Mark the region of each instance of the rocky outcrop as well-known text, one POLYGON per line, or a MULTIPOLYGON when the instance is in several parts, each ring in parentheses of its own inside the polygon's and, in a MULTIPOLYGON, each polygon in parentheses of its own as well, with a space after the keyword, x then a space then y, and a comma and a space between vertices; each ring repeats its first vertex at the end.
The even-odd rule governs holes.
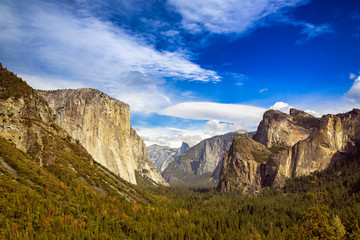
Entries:
POLYGON ((229 150, 225 152, 224 156, 223 165, 220 174, 218 186, 218 190, 221 192, 229 192, 234 190, 241 191, 245 193, 253 194, 261 190, 262 185, 261 170, 263 163, 272 153, 262 144, 255 141, 250 138, 242 136, 235 136, 229 150))
MULTIPOLYGON (((347 113, 335 115, 325 115, 319 120, 314 121, 312 117, 307 116, 305 123, 312 127, 312 132, 306 139, 298 141, 294 146, 274 154, 274 148, 270 149, 273 151, 272 156, 264 155, 264 163, 256 165, 248 153, 250 148, 259 149, 259 146, 250 146, 249 140, 235 139, 230 150, 225 154, 223 168, 220 175, 220 181, 218 187, 219 191, 232 191, 236 189, 253 194, 261 188, 266 187, 279 188, 285 185, 285 179, 308 175, 317 170, 322 170, 326 168, 335 161, 339 161, 346 157, 356 156, 360 154, 360 110, 355 109, 347 113), (247 170, 241 172, 243 168, 247 170), (247 187, 243 183, 245 182, 247 187)), ((304 119, 303 112, 302 115, 300 119, 304 119)))
POLYGON ((318 126, 307 139, 299 142, 289 149, 281 152, 269 161, 269 166, 272 165, 272 168, 268 168, 265 174, 269 176, 273 175, 274 180, 269 185, 275 188, 281 187, 284 185, 287 178, 293 178, 309 174, 315 171, 325 169, 334 161, 340 160, 342 156, 357 155, 360 153, 359 149, 360 145, 360 110, 355 109, 347 113, 335 115, 326 115, 321 118, 318 126))
POLYGON ((257 131, 253 138, 255 140, 263 144, 268 147, 270 147, 278 145, 291 147, 292 146, 299 141, 307 138, 311 133, 318 123, 318 119, 315 117, 302 111, 294 109, 290 109, 290 115, 274 110, 270 110, 264 113, 263 119, 260 123, 258 127, 257 131))
POLYGON ((248 134, 242 130, 238 132, 234 132, 223 135, 216 136, 202 141, 177 157, 166 169, 162 174, 167 181, 171 184, 178 185, 212 185, 218 183, 218 178, 222 163, 224 152, 229 149, 234 136, 241 134, 248 134))
MULTIPOLYGON (((33 157, 41 166, 51 164, 55 162, 57 158, 48 153, 50 147, 50 143, 55 141, 56 138, 64 139, 75 144, 75 140, 70 137, 66 132, 55 124, 55 117, 44 99, 36 94, 36 92, 21 79, 14 74, 8 71, 0 65, 0 136, 9 141, 19 149, 33 157)), ((62 150, 65 154, 68 152, 72 152, 70 148, 63 147, 62 150)))
POLYGON ((72 137, 80 142, 87 150, 92 155, 94 159, 122 178, 134 184, 137 184, 136 173, 143 177, 151 180, 158 185, 167 185, 167 183, 161 176, 150 160, 148 156, 146 147, 142 139, 138 136, 136 132, 130 125, 130 120, 129 105, 115 99, 97 90, 91 89, 79 89, 75 90, 38 91, 38 94, 42 96, 48 103, 50 107, 56 114, 56 123, 68 132, 72 137))
POLYGON ((151 160, 159 171, 162 172, 166 169, 169 164, 178 156, 182 153, 189 149, 191 144, 183 142, 180 148, 171 148, 167 146, 161 146, 156 144, 152 145, 147 148, 149 156, 151 160))

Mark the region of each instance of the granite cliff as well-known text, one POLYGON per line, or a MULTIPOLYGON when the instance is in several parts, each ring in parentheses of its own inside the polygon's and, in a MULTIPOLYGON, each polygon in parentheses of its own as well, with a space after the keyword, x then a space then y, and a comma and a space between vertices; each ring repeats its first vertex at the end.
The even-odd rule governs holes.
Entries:
POLYGON ((237 132, 233 132, 223 135, 216 136, 202 141, 180 155, 172 162, 168 166, 162 174, 165 179, 171 184, 178 185, 201 185, 203 186, 216 184, 218 182, 218 178, 222 163, 224 152, 229 149, 234 136, 241 134, 252 134, 242 130, 237 132))
MULTIPOLYGON (((14 192, 22 193, 20 189, 28 189, 25 194, 47 194, 44 199, 55 198, 60 201, 59 197, 67 188, 71 193, 75 188, 88 196, 96 194, 103 196, 108 195, 121 198, 130 202, 144 201, 144 199, 131 184, 118 177, 96 162, 82 145, 56 124, 55 116, 45 100, 24 81, 0 65, 0 167, 1 183, 10 182, 14 187, 14 192)), ((67 204, 66 201, 62 201, 59 205, 67 204)))
POLYGON ((279 111, 274 110, 270 110, 264 113, 263 120, 259 123, 258 129, 256 133, 252 138, 268 147, 276 145, 285 146, 291 147, 300 140, 306 139, 311 133, 313 128, 315 128, 318 122, 318 118, 299 110, 291 109, 290 111, 290 115, 279 111))
POLYGON ((253 194, 261 190, 261 166, 263 162, 271 153, 264 145, 255 141, 250 138, 238 135, 234 137, 233 141, 229 150, 224 153, 224 157, 222 167, 219 178, 218 189, 221 192, 229 192, 233 190, 239 190, 245 193, 253 194))
POLYGON ((283 186, 287 178, 293 178, 309 174, 315 171, 325 169, 334 161, 340 160, 344 157, 349 157, 359 155, 360 139, 360 110, 355 109, 347 113, 334 115, 329 114, 322 117, 317 127, 307 139, 300 141, 287 150, 281 152, 270 160, 265 170, 265 175, 272 180, 267 183, 270 187, 277 188, 283 186))
POLYGON ((130 120, 129 105, 115 99, 95 89, 78 89, 76 90, 38 91, 36 92, 45 99, 50 107, 56 114, 56 123, 70 134, 75 139, 79 141, 92 156, 96 162, 97 161, 122 178, 134 184, 137 184, 137 176, 147 179, 156 185, 168 185, 150 160, 148 156, 146 147, 143 141, 137 134, 130 124, 130 120))
POLYGON ((166 169, 169 164, 178 156, 182 153, 189 149, 192 145, 192 144, 187 143, 183 142, 180 148, 172 148, 167 146, 163 146, 155 144, 148 147, 147 149, 149 156, 151 160, 159 171, 162 172, 166 169))
MULTIPOLYGON (((238 190, 249 193, 254 193, 264 187, 279 188, 284 186, 286 179, 293 178, 310 174, 315 171, 327 168, 332 162, 360 154, 360 110, 355 109, 347 113, 334 115, 329 114, 324 116, 320 119, 315 118, 297 110, 293 110, 293 118, 299 118, 294 122, 304 121, 300 123, 312 132, 306 139, 300 140, 292 146, 286 148, 278 143, 285 143, 283 139, 289 139, 289 134, 282 138, 276 138, 282 135, 277 134, 272 127, 265 127, 271 133, 268 133, 259 127, 262 136, 272 136, 269 138, 259 138, 273 146, 269 149, 271 154, 266 153, 264 149, 259 146, 253 146, 254 149, 243 147, 246 142, 249 147, 250 139, 244 140, 234 139, 231 148, 225 155, 223 168, 220 175, 221 180, 218 185, 218 189, 223 192, 227 191, 238 190), (264 153, 260 154, 262 160, 262 164, 255 164, 252 158, 247 153, 257 151, 261 148, 264 153), (249 168, 250 164, 253 168, 249 168)), ((265 113, 263 122, 271 123, 272 126, 280 126, 285 121, 289 121, 287 116, 270 110, 270 113, 265 113), (269 119, 270 115, 276 116, 276 119, 269 119)), ((295 127, 299 127, 292 125, 295 120, 289 119, 293 122, 288 123, 288 126, 295 127)), ((254 139, 260 139, 255 136, 254 139)))

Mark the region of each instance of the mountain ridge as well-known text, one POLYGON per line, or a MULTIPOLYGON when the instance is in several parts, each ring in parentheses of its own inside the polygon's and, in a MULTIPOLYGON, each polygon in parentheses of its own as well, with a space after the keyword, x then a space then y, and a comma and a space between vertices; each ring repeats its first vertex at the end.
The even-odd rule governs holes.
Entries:
MULTIPOLYGON (((222 164, 223 154, 230 146, 234 136, 235 136, 241 133, 237 131, 236 132, 232 132, 222 135, 220 135, 205 139, 177 157, 165 170, 162 174, 165 179, 171 184, 177 185, 192 186, 200 185, 201 186, 214 186, 218 180, 218 175, 222 164)), ((252 133, 246 133, 242 130, 241 132, 246 135, 252 135, 252 133)))
POLYGON ((156 144, 154 144, 148 147, 147 148, 151 161, 155 164, 156 168, 161 172, 163 172, 172 161, 179 155, 189 149, 189 148, 194 145, 184 142, 183 142, 180 148, 172 148, 167 146, 163 146, 156 144))
MULTIPOLYGON (((255 192, 260 190, 265 187, 270 187, 275 189, 282 188, 286 183, 287 179, 310 175, 313 172, 325 169, 338 160, 344 158, 344 156, 355 156, 360 153, 360 135, 358 131, 360 128, 360 109, 355 109, 346 113, 334 115, 330 114, 325 115, 318 120, 310 116, 312 125, 311 132, 306 139, 301 139, 291 146, 277 145, 279 143, 285 143, 289 138, 297 139, 285 134, 283 140, 276 134, 277 142, 269 148, 273 153, 270 155, 262 154, 264 162, 255 166, 250 172, 245 166, 251 163, 254 160, 242 155, 234 149, 242 149, 240 141, 233 141, 231 148, 225 153, 226 159, 225 169, 221 170, 223 174, 220 178, 221 180, 218 185, 218 190, 222 192, 234 191, 235 189, 247 192, 249 187, 256 190, 250 192, 255 192), (249 183, 248 179, 255 175, 259 181, 249 183), (228 172, 234 173, 230 177, 225 174, 228 172), (237 166, 233 169, 226 169, 229 166, 237 166), (241 186, 251 184, 247 187, 241 186)), ((280 122, 290 118, 282 113, 280 118, 275 118, 270 121, 265 120, 275 112, 271 110, 264 114, 264 121, 261 130, 263 134, 268 129, 270 134, 265 134, 265 136, 271 136, 274 132, 271 125, 279 126, 276 121, 280 122), (271 126, 263 126, 267 124, 271 126)), ((260 138, 266 144, 269 138, 260 138)), ((298 128, 293 125, 285 125, 292 127, 298 128)), ((299 133, 295 131, 296 136, 299 133)), ((297 113, 302 113, 297 110, 297 113)), ((260 139, 255 137, 253 139, 260 139)))

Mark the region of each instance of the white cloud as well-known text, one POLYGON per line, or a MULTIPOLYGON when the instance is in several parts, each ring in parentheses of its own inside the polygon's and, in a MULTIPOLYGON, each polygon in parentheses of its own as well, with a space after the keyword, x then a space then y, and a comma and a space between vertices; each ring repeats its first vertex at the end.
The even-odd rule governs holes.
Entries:
POLYGON ((186 142, 196 144, 203 140, 214 136, 219 135, 225 134, 229 132, 240 130, 241 128, 233 124, 227 123, 223 123, 216 121, 211 120, 206 123, 193 123, 192 127, 188 127, 188 129, 182 129, 170 127, 157 127, 153 128, 145 127, 135 127, 136 131, 142 138, 147 146, 155 144, 176 148, 181 146, 182 142, 186 142))
POLYGON ((217 120, 209 120, 206 124, 211 128, 215 130, 221 130, 219 131, 226 129, 224 128, 228 127, 229 123, 221 122, 217 120))
POLYGON ((224 104, 209 102, 185 102, 170 106, 158 112, 160 114, 178 118, 189 119, 191 123, 182 128, 167 126, 169 127, 158 127, 154 128, 144 127, 135 127, 138 133, 144 140, 147 146, 154 144, 165 145, 173 147, 180 147, 182 141, 196 143, 206 138, 242 129, 252 131, 256 129, 266 109, 249 105, 231 104, 224 104), (204 124, 203 120, 207 120, 204 124))
POLYGON ((340 100, 335 102, 322 100, 318 96, 314 98, 310 95, 308 95, 302 97, 307 101, 297 100, 296 106, 294 106, 284 102, 277 102, 269 108, 275 110, 277 110, 289 114, 291 108, 295 108, 303 111, 312 115, 316 117, 320 117, 325 114, 334 114, 343 113, 349 111, 356 106, 352 105, 354 104, 349 104, 344 102, 340 100))
POLYGON ((33 76, 28 75, 24 74, 17 75, 20 77, 24 80, 31 86, 35 89, 46 90, 65 89, 69 89, 82 88, 87 87, 86 85, 80 82, 77 82, 60 79, 55 79, 43 77, 33 76))
POLYGON ((238 33, 240 34, 245 32, 250 29, 261 20, 270 15, 276 13, 285 8, 297 6, 308 1, 300 0, 229 0, 225 1, 221 0, 209 0, 205 1, 201 0, 169 0, 169 3, 175 7, 182 16, 182 23, 185 28, 195 33, 204 30, 219 34, 238 33))
MULTIPOLYGON (((69 7, 58 3, 46 3, 42 1, 36 1, 36 4, 16 0, 0 3, 0 13, 4 14, 0 19, 0 51, 6 56, 7 62, 12 62, 19 69, 18 73, 28 77, 37 88, 57 88, 64 85, 63 79, 99 89, 131 104, 133 110, 149 112, 154 112, 170 103, 169 91, 161 88, 165 78, 169 79, 208 82, 217 82, 222 79, 215 71, 207 70, 192 62, 190 56, 180 51, 171 52, 167 51, 159 51, 144 39, 109 22, 94 17, 89 13, 80 16, 74 11, 69 10, 69 7), (48 83, 41 80, 45 76, 51 76, 52 83, 48 83)), ((75 85, 70 83, 66 88, 75 85)))
POLYGON ((311 114, 311 115, 316 117, 320 117, 323 116, 319 113, 313 110, 305 110, 305 112, 311 114))
POLYGON ((326 23, 317 25, 300 20, 293 20, 283 14, 290 8, 295 7, 309 3, 309 0, 229 0, 225 1, 221 0, 169 0, 169 4, 175 7, 182 17, 182 26, 190 32, 195 33, 199 33, 207 31, 211 33, 220 34, 236 34, 241 36, 254 29, 268 24, 272 24, 277 22, 301 27, 300 33, 306 36, 295 43, 302 44, 318 36, 329 33, 333 33, 334 31, 331 25, 326 23), (272 22, 267 21, 270 16, 272 22))
POLYGON ((170 127, 168 127, 166 128, 173 131, 182 132, 189 132, 189 130, 182 129, 170 127))
POLYGON ((350 73, 349 79, 353 80, 357 78, 357 77, 354 73, 350 73))
POLYGON ((270 109, 277 110, 288 114, 291 108, 292 108, 294 107, 288 104, 289 103, 281 102, 276 102, 275 104, 270 107, 270 109))
POLYGON ((331 33, 335 32, 334 31, 330 24, 325 24, 315 25, 310 23, 299 21, 294 21, 290 23, 296 26, 300 26, 303 27, 301 34, 306 35, 305 37, 301 39, 296 42, 298 44, 303 44, 308 41, 318 36, 325 34, 331 33))
POLYGON ((353 85, 352 86, 349 91, 345 94, 345 98, 346 100, 351 102, 352 103, 360 102, 360 77, 357 77, 354 81, 353 85))
POLYGON ((198 129, 192 129, 191 131, 183 129, 176 129, 168 127, 145 128, 141 127, 139 128, 135 127, 137 132, 142 138, 147 146, 155 144, 176 148, 181 146, 182 142, 187 142, 191 143, 196 144, 204 139, 217 135, 218 135, 216 131, 211 132, 207 131, 199 125, 198 129))
POLYGON ((268 88, 264 88, 264 89, 259 90, 259 93, 264 93, 262 92, 268 91, 268 88))
POLYGON ((175 117, 185 118, 185 119, 208 120, 213 120, 230 123, 235 123, 245 129, 250 129, 258 124, 261 119, 263 114, 267 110, 264 108, 247 105, 235 104, 225 104, 209 102, 184 102, 166 108, 160 111, 159 114, 175 117))

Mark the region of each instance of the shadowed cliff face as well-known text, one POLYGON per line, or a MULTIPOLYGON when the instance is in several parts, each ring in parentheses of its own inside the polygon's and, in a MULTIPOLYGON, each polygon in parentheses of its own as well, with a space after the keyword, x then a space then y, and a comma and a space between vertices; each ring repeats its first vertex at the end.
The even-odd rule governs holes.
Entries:
MULTIPOLYGON (((250 144, 250 139, 234 139, 231 147, 224 157, 224 164, 220 176, 220 181, 218 187, 219 191, 225 191, 240 190, 247 193, 253 193, 264 187, 280 188, 284 186, 287 179, 311 174, 312 172, 325 169, 334 161, 341 161, 342 158, 355 156, 360 154, 360 110, 356 109, 345 114, 331 115, 325 115, 319 121, 307 115, 305 120, 303 112, 299 119, 310 128, 311 127, 312 132, 306 139, 298 141, 296 144, 289 148, 276 153, 274 146, 268 149, 273 152, 272 156, 267 156, 263 154, 265 161, 261 164, 256 164, 249 153, 261 148, 261 147, 250 144)), ((288 116, 273 112, 270 114, 264 115, 265 121, 274 123, 288 121, 288 116), (270 115, 275 116, 275 119, 269 119, 270 115)), ((271 128, 272 133, 263 136, 280 136, 272 131, 276 128, 271 128)))
POLYGON ((304 112, 295 109, 291 109, 290 114, 286 114, 279 111, 274 110, 270 110, 264 113, 263 119, 260 123, 257 131, 253 138, 255 140, 265 145, 265 146, 270 147, 275 145, 292 146, 299 141, 307 138, 310 134, 312 130, 316 125, 318 121, 318 119, 304 112))
POLYGON ((247 137, 239 136, 235 136, 229 150, 225 152, 224 156, 223 165, 220 174, 218 188, 219 192, 227 192, 235 190, 239 190, 245 193, 253 194, 261 189, 261 166, 272 153, 263 145, 247 137))
POLYGON ((163 179, 150 160, 147 153, 146 147, 142 139, 138 136, 136 132, 130 125, 130 120, 129 105, 112 98, 105 94, 97 90, 91 89, 79 89, 75 90, 37 91, 48 103, 50 107, 56 114, 56 120, 57 124, 67 131, 73 138, 78 140, 88 151, 96 161, 102 164, 115 173, 124 179, 132 183, 137 184, 135 172, 159 185, 167 185, 167 182, 163 179))

